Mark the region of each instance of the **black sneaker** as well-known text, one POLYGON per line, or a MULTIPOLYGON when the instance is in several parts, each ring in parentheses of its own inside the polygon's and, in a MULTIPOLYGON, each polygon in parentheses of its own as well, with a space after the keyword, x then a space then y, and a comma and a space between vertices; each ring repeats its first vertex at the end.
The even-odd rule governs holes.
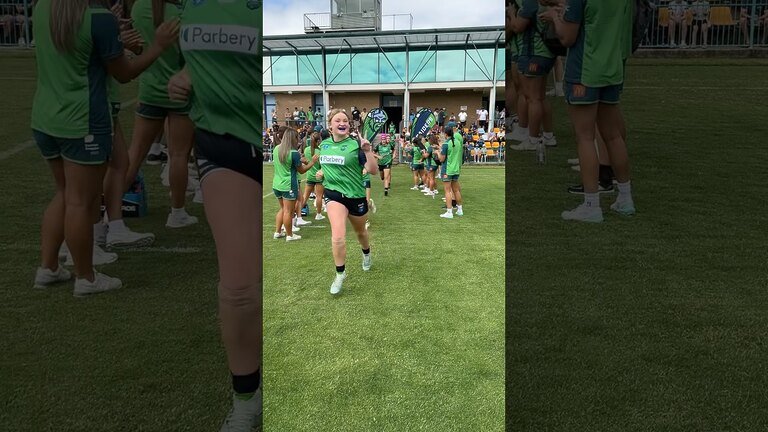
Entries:
MULTIPOLYGON (((601 183, 598 187, 598 193, 614 193, 614 187, 612 183, 601 183)), ((568 187, 568 193, 582 195, 584 194, 584 188, 582 184, 568 187)))
POLYGON ((156 154, 151 153, 147 155, 146 162, 149 165, 159 165, 162 163, 166 163, 168 159, 167 153, 163 152, 156 154))

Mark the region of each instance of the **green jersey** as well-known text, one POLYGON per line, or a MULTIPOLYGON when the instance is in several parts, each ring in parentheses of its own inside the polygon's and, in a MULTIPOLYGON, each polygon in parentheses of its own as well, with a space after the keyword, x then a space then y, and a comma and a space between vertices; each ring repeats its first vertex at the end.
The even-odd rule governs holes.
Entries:
POLYGON ((312 111, 310 110, 311 111, 307 111, 306 115, 307 117, 307 121, 312 122, 314 121, 314 115, 312 111))
MULTIPOLYGON (((320 168, 320 164, 318 160, 306 174, 307 181, 314 182, 318 182, 316 175, 317 172, 320 168)), ((311 162, 312 156, 311 151, 311 147, 308 143, 304 151, 304 155, 307 160, 311 162)), ((315 152, 319 152, 319 149, 316 149, 315 152)))
POLYGON ((628 49, 631 42, 632 22, 632 8, 630 0, 570 0, 563 20, 573 23, 579 23, 581 27, 575 43, 568 51, 565 70, 565 81, 596 88, 623 84, 624 79, 624 61, 629 54, 628 49), (615 35, 612 37, 605 37, 605 35, 615 35))
POLYGON ((529 57, 536 56, 550 58, 554 57, 545 44, 541 34, 547 29, 542 21, 538 19, 538 14, 541 12, 538 0, 516 0, 518 8, 518 16, 530 20, 529 24, 525 31, 517 36, 520 40, 520 50, 517 54, 520 56, 529 57))
POLYGON ((422 150, 417 146, 414 145, 411 149, 410 152, 412 156, 412 164, 415 165, 419 165, 424 163, 423 160, 422 150))
POLYGON ((463 156, 463 141, 455 135, 454 136, 453 140, 449 140, 444 143, 442 147, 442 153, 447 157, 442 166, 442 173, 449 175, 459 175, 463 156))
POLYGON ((301 158, 298 150, 292 150, 284 162, 281 162, 279 158, 279 145, 273 151, 274 170, 273 183, 273 189, 282 192, 294 191, 298 193, 298 173, 296 168, 301 166, 301 158))
POLYGON ((262 146, 262 135, 261 131, 263 119, 262 98, 262 2, 254 0, 222 1, 209 0, 205 1, 191 0, 186 2, 183 11, 179 41, 192 82, 193 92, 190 117, 198 128, 221 135, 229 134, 252 144, 260 153, 262 146))
MULTIPOLYGON (((145 104, 166 108, 183 108, 188 102, 170 101, 167 88, 169 79, 181 70, 181 55, 178 46, 172 46, 165 50, 159 58, 140 75, 139 82, 139 88, 138 101, 145 104)), ((137 0, 134 4, 131 11, 131 17, 134 21, 133 26, 139 32, 145 43, 144 48, 150 46, 154 42, 156 29, 154 25, 154 20, 152 8, 153 0, 137 0)), ((180 17, 183 6, 181 2, 176 4, 165 0, 164 5, 164 22, 180 17)))
POLYGON ((387 144, 382 143, 377 146, 376 150, 377 154, 382 157, 378 160, 378 165, 388 165, 392 163, 393 157, 393 147, 391 143, 387 144))
POLYGON ((338 192, 349 198, 362 198, 366 196, 362 178, 362 171, 365 165, 367 158, 360 148, 358 142, 354 139, 349 137, 337 143, 330 137, 322 142, 320 148, 320 161, 323 172, 323 186, 327 189, 338 192))
POLYGON ((51 0, 38 0, 34 10, 35 24, 32 29, 36 43, 37 85, 32 108, 31 125, 33 129, 57 138, 80 139, 89 135, 112 134, 112 120, 107 87, 109 76, 104 65, 122 56, 123 50, 117 19, 110 11, 102 7, 90 6, 86 8, 81 25, 76 34, 74 48, 69 52, 64 53, 57 51, 53 44, 50 29, 50 21, 59 17, 51 17, 51 0))

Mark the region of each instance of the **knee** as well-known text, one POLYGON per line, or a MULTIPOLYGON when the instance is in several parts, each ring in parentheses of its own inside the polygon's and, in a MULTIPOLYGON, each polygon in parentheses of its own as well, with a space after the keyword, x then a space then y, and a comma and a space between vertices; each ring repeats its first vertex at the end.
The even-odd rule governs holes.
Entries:
POLYGON ((261 309, 261 284, 257 282, 245 283, 226 283, 221 282, 218 287, 219 301, 221 305, 231 308, 249 312, 256 311, 261 309))
POLYGON ((331 241, 333 247, 341 247, 345 246, 346 242, 346 240, 344 236, 342 236, 332 235, 331 241))

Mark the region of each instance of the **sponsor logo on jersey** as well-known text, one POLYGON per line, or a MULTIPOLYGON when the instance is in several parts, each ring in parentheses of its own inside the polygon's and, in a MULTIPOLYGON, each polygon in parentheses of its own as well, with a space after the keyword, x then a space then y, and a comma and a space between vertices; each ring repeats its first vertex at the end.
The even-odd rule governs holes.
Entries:
POLYGON ((345 156, 323 155, 321 155, 319 160, 320 160, 321 165, 345 165, 346 160, 345 156))
POLYGON ((183 50, 188 51, 194 50, 213 51, 223 51, 257 55, 260 47, 260 36, 257 28, 251 27, 232 25, 215 25, 195 24, 185 26, 181 32, 180 43, 183 50))

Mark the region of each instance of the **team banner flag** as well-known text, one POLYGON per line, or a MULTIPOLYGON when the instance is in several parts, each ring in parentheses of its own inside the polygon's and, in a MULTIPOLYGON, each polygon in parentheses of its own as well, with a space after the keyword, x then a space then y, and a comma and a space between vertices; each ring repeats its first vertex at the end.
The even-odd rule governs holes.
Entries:
POLYGON ((432 111, 428 108, 424 108, 416 113, 411 130, 411 137, 414 138, 420 135, 424 139, 435 125, 437 120, 432 111))
POLYGON ((383 130, 384 126, 388 120, 388 114, 381 108, 375 108, 369 112, 363 122, 362 138, 363 137, 373 144, 379 133, 383 130))

